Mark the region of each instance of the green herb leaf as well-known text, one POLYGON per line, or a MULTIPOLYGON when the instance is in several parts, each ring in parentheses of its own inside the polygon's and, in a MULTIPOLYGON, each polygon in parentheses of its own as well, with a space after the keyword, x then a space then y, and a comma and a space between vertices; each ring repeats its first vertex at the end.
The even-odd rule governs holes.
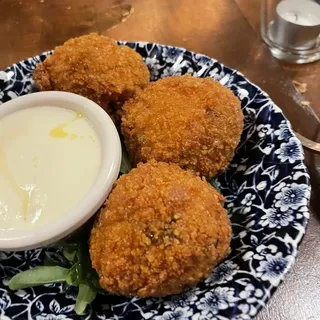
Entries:
POLYGON ((9 287, 11 290, 15 290, 27 288, 45 284, 60 282, 65 282, 69 271, 69 269, 58 266, 38 266, 34 268, 26 271, 25 271, 14 276, 9 282, 9 287))
POLYGON ((56 263, 58 262, 52 259, 48 256, 45 256, 44 259, 44 266, 56 266, 60 264, 56 263))
POLYGON ((74 308, 75 312, 79 315, 82 315, 84 312, 87 306, 95 299, 97 293, 98 292, 89 285, 85 283, 81 283, 79 286, 79 290, 78 295, 76 300, 75 309, 74 308))
MULTIPOLYGON (((57 248, 57 249, 69 247, 76 248, 77 246, 76 242, 74 240, 74 235, 70 236, 70 239, 66 240, 64 240, 66 239, 58 241, 53 244, 48 246, 48 248, 57 248)), ((75 235, 77 232, 76 230, 75 235)), ((82 228, 81 226, 80 228, 82 228)))
POLYGON ((103 291, 103 290, 99 282, 99 278, 97 273, 95 273, 95 277, 91 279, 92 285, 97 291, 103 291))
POLYGON ((217 192, 221 193, 221 192, 218 186, 217 185, 216 181, 213 177, 212 179, 208 181, 211 186, 215 188, 217 192))
POLYGON ((123 174, 127 174, 132 168, 129 158, 128 154, 123 144, 122 145, 122 157, 120 171, 123 174))
POLYGON ((65 258, 69 260, 69 261, 74 263, 75 261, 76 263, 77 255, 77 247, 73 246, 67 246, 63 248, 63 254, 65 258))
POLYGON ((67 241, 61 242, 56 247, 60 249, 56 252, 46 252, 45 261, 49 266, 39 266, 19 274, 15 276, 10 280, 9 285, 12 290, 19 289, 50 283, 62 282, 64 286, 71 285, 79 288, 75 310, 79 315, 83 313, 88 305, 92 302, 101 288, 98 275, 92 267, 90 257, 88 242, 89 234, 91 225, 87 224, 71 237, 67 241), (61 265, 66 267, 61 267, 61 265))
POLYGON ((80 263, 75 263, 69 270, 68 274, 66 278, 66 282, 70 285, 74 286, 78 286, 83 279, 83 269, 80 263))
POLYGON ((94 289, 98 290, 102 289, 99 283, 99 277, 97 273, 92 267, 90 256, 89 249, 87 241, 81 243, 79 243, 78 252, 78 256, 79 262, 82 267, 83 277, 83 282, 87 283, 87 285, 89 285, 94 289))
POLYGON ((57 252, 45 252, 44 263, 45 266, 59 266, 67 268, 71 267, 70 266, 70 262, 61 254, 57 252))

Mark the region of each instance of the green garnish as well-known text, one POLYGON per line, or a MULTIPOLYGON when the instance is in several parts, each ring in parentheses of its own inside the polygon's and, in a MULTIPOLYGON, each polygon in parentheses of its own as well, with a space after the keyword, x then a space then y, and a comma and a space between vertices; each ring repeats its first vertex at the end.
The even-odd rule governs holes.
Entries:
POLYGON ((63 254, 66 259, 71 262, 75 262, 77 258, 77 249, 76 251, 74 247, 64 247, 63 250, 63 254))
POLYGON ((53 283, 61 283, 79 288, 74 311, 79 315, 82 315, 87 307, 94 299, 99 290, 101 290, 98 276, 94 269, 92 268, 87 240, 89 235, 90 228, 85 228, 80 232, 68 241, 63 243, 59 243, 59 247, 63 248, 56 253, 52 253, 47 252, 44 261, 45 266, 38 266, 32 269, 20 273, 14 276, 9 282, 9 289, 15 290, 53 283))
POLYGON ((97 292, 97 290, 90 285, 83 283, 82 282, 79 286, 79 290, 77 298, 75 307, 75 311, 78 315, 82 315, 84 312, 88 304, 89 305, 95 299, 97 292))
POLYGON ((221 192, 216 182, 216 179, 212 178, 213 179, 208 180, 208 182, 211 186, 215 188, 217 192, 221 193, 221 192))
POLYGON ((127 151, 126 150, 124 145, 122 143, 122 159, 121 163, 120 172, 123 174, 127 174, 132 168, 127 151))
POLYGON ((40 285, 61 282, 65 282, 69 271, 69 269, 58 266, 37 266, 32 269, 25 271, 14 276, 9 282, 9 288, 12 290, 17 290, 40 285))

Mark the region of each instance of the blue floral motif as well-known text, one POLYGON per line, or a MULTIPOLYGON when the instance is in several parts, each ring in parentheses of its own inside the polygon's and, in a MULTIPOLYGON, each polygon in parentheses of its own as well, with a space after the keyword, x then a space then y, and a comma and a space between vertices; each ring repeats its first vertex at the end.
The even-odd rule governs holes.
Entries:
POLYGON ((280 208, 272 208, 268 209, 266 214, 263 216, 261 218, 260 224, 265 227, 266 225, 270 228, 279 228, 288 226, 294 219, 294 215, 293 210, 289 209, 285 211, 281 211, 280 208))
POLYGON ((197 64, 198 65, 202 67, 207 67, 213 65, 213 64, 215 61, 213 59, 206 56, 200 54, 196 54, 195 57, 197 64))
POLYGON ((232 288, 223 288, 219 287, 214 290, 215 291, 207 292, 204 297, 197 302, 198 309, 201 310, 205 311, 207 313, 217 314, 220 310, 224 310, 234 305, 234 303, 236 300, 234 296, 234 289, 232 288))
POLYGON ((278 139, 281 140, 287 141, 292 137, 290 127, 289 129, 288 123, 285 122, 287 121, 282 121, 280 125, 278 130, 275 130, 275 134, 279 136, 278 139))
POLYGON ((255 304, 260 301, 264 294, 263 290, 259 289, 258 287, 258 289, 250 283, 245 286, 245 288, 239 293, 239 297, 245 301, 250 302, 245 304, 240 303, 238 307, 242 312, 245 315, 247 315, 251 317, 255 315, 257 312, 257 308, 256 310, 255 304))
POLYGON ((162 77, 177 76, 181 76, 183 74, 189 74, 193 75, 194 71, 192 68, 187 68, 187 69, 183 71, 179 68, 175 68, 174 66, 170 68, 168 68, 163 70, 162 77))
POLYGON ((78 291, 75 287, 71 286, 68 286, 65 291, 66 298, 71 299, 75 301, 76 301, 76 299, 78 291))
POLYGON ((164 48, 163 54, 166 56, 166 61, 170 63, 170 62, 172 63, 176 62, 178 56, 182 54, 183 53, 183 49, 175 47, 167 47, 169 48, 164 48))
POLYGON ((204 298, 200 299, 197 303, 198 309, 206 312, 207 313, 218 314, 219 310, 224 310, 234 305, 234 303, 237 299, 236 300, 235 295, 234 288, 229 288, 225 287, 223 288, 219 287, 214 290, 214 291, 206 293, 204 298))
POLYGON ((4 310, 8 308, 9 307, 10 307, 11 302, 10 295, 9 297, 8 293, 4 292, 0 297, 0 310, 4 310))
MULTIPOLYGON (((41 249, 22 252, 0 252, 0 320, 26 319, 45 320, 79 320, 83 318, 90 320, 139 319, 166 320, 170 319, 215 320, 248 320, 255 316, 272 294, 293 263, 309 217, 308 204, 310 196, 310 185, 309 176, 303 162, 304 158, 301 145, 279 107, 274 104, 266 93, 246 79, 243 75, 211 58, 179 48, 143 42, 121 42, 120 45, 128 45, 141 55, 149 69, 151 81, 155 81, 166 76, 189 74, 200 77, 211 77, 230 89, 240 100, 244 118, 244 130, 234 158, 226 171, 217 178, 218 185, 225 198, 225 205, 232 224, 233 233, 230 255, 214 269, 211 275, 195 288, 180 295, 162 298, 143 299, 137 297, 129 298, 100 293, 82 318, 74 313, 75 298, 77 291, 71 287, 66 288, 59 284, 43 286, 11 292, 8 287, 8 279, 18 272, 43 263, 44 254, 54 254, 54 249, 41 249)), ((37 64, 53 52, 46 52, 41 55, 22 61, 0 72, 0 104, 35 90, 32 74, 37 64)))
POLYGON ((267 255, 265 260, 260 261, 260 265, 257 269, 257 273, 261 276, 261 279, 265 281, 269 281, 272 285, 277 286, 280 282, 282 280, 283 276, 288 269, 290 265, 294 260, 295 259, 291 256, 287 256, 286 258, 282 257, 282 253, 279 253, 274 256, 275 255, 267 255))
POLYGON ((271 129, 271 124, 261 124, 257 126, 256 130, 258 131, 258 135, 260 138, 264 138, 265 136, 270 135, 273 131, 272 127, 271 129))
POLYGON ((278 250, 277 246, 270 244, 271 245, 267 245, 262 244, 257 247, 256 248, 256 252, 253 256, 254 259, 259 260, 264 260, 267 255, 272 255, 276 254, 277 250, 278 250))
POLYGON ((69 318, 65 315, 59 314, 61 315, 48 314, 46 315, 42 315, 36 316, 36 320, 71 320, 73 319, 69 318))
MULTIPOLYGON (((254 304, 248 305, 250 304, 239 304, 238 308, 242 311, 242 314, 248 316, 248 319, 251 319, 252 316, 256 315, 257 311, 257 310, 254 304)), ((242 317, 241 320, 246 319, 242 317)))
POLYGON ((226 261, 217 266, 213 272, 205 281, 205 283, 207 283, 210 285, 217 283, 220 283, 224 281, 229 281, 233 279, 233 275, 236 273, 239 268, 239 266, 231 261, 226 261))
POLYGON ((242 210, 243 214, 246 214, 251 211, 252 201, 256 199, 256 195, 255 195, 251 193, 247 193, 242 201, 241 200, 242 210))
POLYGON ((239 293, 239 297, 246 300, 250 303, 253 303, 259 301, 263 297, 264 293, 262 289, 257 288, 250 283, 244 288, 244 290, 239 293))
POLYGON ((194 290, 190 290, 179 295, 176 295, 172 296, 171 300, 168 300, 164 301, 164 307, 166 308, 175 309, 179 307, 183 307, 192 305, 197 301, 198 297, 195 291, 194 290))
POLYGON ((293 137, 286 143, 281 143, 281 144, 280 148, 275 151, 275 153, 280 160, 281 162, 285 162, 290 161, 288 162, 292 164, 296 162, 295 161, 299 160, 303 160, 303 153, 301 145, 298 139, 294 137, 293 137))
POLYGON ((157 320, 183 320, 187 318, 188 317, 192 316, 192 310, 191 312, 190 308, 179 308, 179 307, 174 311, 168 311, 164 312, 164 314, 160 316, 155 316, 154 319, 157 320))
MULTIPOLYGON (((288 211, 290 209, 297 209, 303 205, 307 205, 307 198, 305 197, 306 193, 309 188, 308 185, 300 184, 293 183, 292 185, 288 185, 282 188, 281 192, 276 194, 275 199, 277 199, 278 200, 275 205, 280 208, 282 212, 288 211)), ((291 213, 293 213, 292 210, 291 213)))

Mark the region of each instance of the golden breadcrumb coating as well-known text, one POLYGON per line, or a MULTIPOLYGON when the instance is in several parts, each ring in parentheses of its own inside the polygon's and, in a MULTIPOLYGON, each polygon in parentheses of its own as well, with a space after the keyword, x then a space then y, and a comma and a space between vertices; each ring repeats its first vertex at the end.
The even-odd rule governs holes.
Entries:
POLYGON ((218 82, 210 78, 197 78, 188 75, 168 77, 152 83, 135 97, 126 102, 123 108, 124 114, 121 127, 126 147, 133 163, 146 162, 151 159, 179 164, 182 168, 190 170, 207 178, 213 177, 225 170, 232 159, 243 129, 243 116, 238 98, 228 89, 224 87, 218 82))
POLYGON ((141 297, 152 296, 163 296, 179 293, 195 286, 201 280, 208 276, 216 264, 228 254, 231 236, 230 222, 226 212, 222 206, 223 198, 214 188, 205 181, 189 172, 183 170, 177 165, 152 161, 145 164, 140 164, 128 174, 121 176, 100 213, 92 230, 90 240, 90 253, 93 266, 100 277, 100 283, 103 288, 112 293, 130 296, 136 295, 141 297))
POLYGON ((126 46, 118 46, 114 40, 107 37, 96 34, 91 34, 71 39, 61 46, 55 47, 54 53, 36 67, 33 77, 40 90, 52 90, 72 92, 86 97, 97 103, 115 118, 117 112, 124 102, 138 91, 149 83, 149 72, 140 55, 130 48, 126 46))

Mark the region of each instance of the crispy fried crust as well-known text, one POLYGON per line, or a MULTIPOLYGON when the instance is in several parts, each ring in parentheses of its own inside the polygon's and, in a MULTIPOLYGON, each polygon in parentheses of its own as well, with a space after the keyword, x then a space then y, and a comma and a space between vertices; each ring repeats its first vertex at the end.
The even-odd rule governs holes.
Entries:
POLYGON ((64 45, 57 47, 52 56, 49 56, 44 62, 39 64, 34 73, 33 77, 40 90, 56 90, 67 91, 79 94, 88 98, 96 102, 110 114, 114 116, 124 102, 138 91, 149 83, 149 72, 140 55, 130 48, 126 46, 118 46, 114 40, 107 37, 96 34, 91 34, 68 40, 64 45))
POLYGON ((126 146, 131 158, 134 163, 143 162, 153 159, 160 161, 178 163, 182 168, 189 169, 198 174, 210 178, 225 170, 232 158, 239 141, 243 126, 243 116, 239 101, 230 90, 224 87, 219 83, 210 78, 197 78, 189 76, 175 76, 162 79, 151 84, 134 98, 127 101, 124 107, 125 114, 122 118, 122 132, 124 136, 126 146))
POLYGON ((180 168, 176 165, 152 161, 146 164, 140 164, 128 174, 121 176, 100 213, 92 230, 90 241, 90 251, 92 264, 100 276, 100 283, 102 287, 110 292, 127 296, 163 296, 179 293, 192 287, 209 275, 213 268, 229 251, 231 232, 230 222, 225 211, 222 206, 223 197, 214 190, 207 182, 180 168))

